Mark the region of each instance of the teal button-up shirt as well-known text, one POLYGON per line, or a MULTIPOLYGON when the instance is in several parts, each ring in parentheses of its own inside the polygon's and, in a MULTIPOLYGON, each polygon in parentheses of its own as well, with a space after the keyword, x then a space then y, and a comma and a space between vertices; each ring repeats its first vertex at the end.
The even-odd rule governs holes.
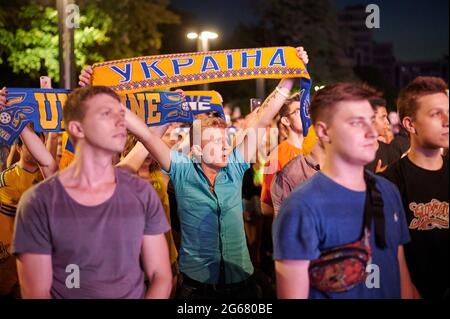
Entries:
POLYGON ((210 184, 199 163, 194 162, 184 154, 172 150, 171 157, 171 165, 168 173, 174 185, 178 208, 178 212, 181 228, 181 245, 179 255, 179 261, 180 271, 193 279, 203 283, 218 284, 221 271, 224 277, 225 283, 233 283, 240 282, 248 278, 253 272, 253 267, 248 252, 243 222, 242 193, 242 182, 244 173, 250 166, 236 148, 230 153, 228 165, 220 170, 215 179, 214 192, 210 188, 210 184))

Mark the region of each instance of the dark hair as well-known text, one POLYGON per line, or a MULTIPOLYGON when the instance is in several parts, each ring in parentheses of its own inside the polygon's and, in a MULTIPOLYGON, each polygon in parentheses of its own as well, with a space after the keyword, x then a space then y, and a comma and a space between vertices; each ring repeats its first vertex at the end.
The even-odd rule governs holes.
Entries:
POLYGON ((310 106, 310 116, 313 123, 315 123, 320 120, 323 121, 330 121, 332 117, 334 107, 337 103, 347 101, 361 101, 366 100, 368 101, 375 96, 376 91, 366 85, 354 83, 338 83, 329 85, 318 91, 313 97, 310 106))
POLYGON ((417 111, 418 103, 417 105, 417 100, 423 96, 438 93, 442 93, 447 94, 446 90, 449 88, 442 78, 434 77, 430 77, 418 76, 414 80, 401 90, 397 102, 397 107, 401 123, 406 116, 414 117, 417 111))
POLYGON ((379 108, 382 107, 386 107, 387 103, 385 99, 381 97, 377 97, 369 99, 369 101, 372 107, 375 111, 379 108))
POLYGON ((279 114, 280 120, 282 116, 283 117, 287 116, 290 112, 290 105, 295 102, 299 102, 300 100, 300 94, 298 93, 296 93, 287 98, 280 109, 279 114))
POLYGON ((91 98, 95 96, 100 94, 104 94, 108 95, 116 100, 120 102, 119 96, 111 89, 107 87, 103 86, 84 86, 76 89, 70 93, 66 102, 63 108, 63 118, 66 129, 70 121, 82 121, 86 113, 86 102, 91 98))

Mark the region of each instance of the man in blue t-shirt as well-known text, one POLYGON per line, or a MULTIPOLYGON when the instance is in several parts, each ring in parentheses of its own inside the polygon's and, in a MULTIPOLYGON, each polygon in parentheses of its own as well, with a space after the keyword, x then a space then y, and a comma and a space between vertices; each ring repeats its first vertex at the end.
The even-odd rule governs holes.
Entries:
POLYGON ((369 277, 352 288, 342 292, 320 291, 310 286, 309 268, 311 261, 317 259, 324 250, 337 247, 357 241, 361 239, 364 219, 366 191, 366 184, 364 176, 364 165, 372 161, 375 155, 377 134, 374 125, 374 112, 368 100, 372 96, 372 91, 359 85, 347 83, 340 83, 326 87, 318 92, 311 102, 310 113, 317 136, 324 145, 326 155, 323 167, 314 176, 293 192, 283 204, 279 215, 273 224, 274 244, 274 257, 276 261, 277 291, 279 298, 394 298, 412 297, 412 285, 404 258, 403 245, 410 240, 399 193, 394 185, 381 177, 371 175, 375 182, 376 187, 382 196, 384 204, 384 214, 385 248, 380 248, 375 242, 374 224, 371 226, 369 240, 372 253, 371 263, 366 268, 369 277))

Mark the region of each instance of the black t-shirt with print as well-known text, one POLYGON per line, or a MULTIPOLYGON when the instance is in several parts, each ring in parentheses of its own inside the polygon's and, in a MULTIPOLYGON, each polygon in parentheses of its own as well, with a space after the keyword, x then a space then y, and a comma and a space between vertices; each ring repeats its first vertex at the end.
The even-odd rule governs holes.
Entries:
POLYGON ((401 193, 411 237, 411 242, 405 246, 405 254, 411 277, 422 297, 426 299, 448 298, 449 276, 449 211, 448 207, 449 197, 449 168, 448 157, 444 157, 444 163, 442 169, 435 171, 427 170, 417 166, 406 156, 388 167, 383 175, 397 185, 401 193))

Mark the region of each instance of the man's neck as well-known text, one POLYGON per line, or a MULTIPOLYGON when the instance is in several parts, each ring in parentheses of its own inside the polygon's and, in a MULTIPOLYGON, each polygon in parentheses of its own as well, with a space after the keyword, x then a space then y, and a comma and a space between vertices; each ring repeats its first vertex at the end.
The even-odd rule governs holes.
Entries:
POLYGON ((411 141, 411 149, 408 153, 408 157, 415 165, 427 170, 438 170, 442 168, 443 163, 443 159, 441 154, 441 150, 438 148, 425 148, 419 145, 415 141, 411 141))
POLYGON ((297 133, 290 129, 289 132, 287 139, 286 139, 288 143, 295 147, 300 149, 302 148, 303 138, 302 133, 297 133))
POLYGON ((315 148, 314 146, 310 154, 310 155, 317 163, 321 169, 324 167, 326 157, 323 149, 318 145, 315 148))
POLYGON ((209 181, 212 187, 213 185, 214 187, 215 179, 219 171, 218 169, 210 166, 202 162, 201 165, 202 169, 209 181))
POLYGON ((113 155, 103 151, 90 147, 77 147, 74 160, 65 173, 67 178, 63 178, 63 180, 71 184, 87 189, 94 189, 104 184, 115 182, 115 176, 114 167, 112 164, 112 159, 113 155))
POLYGON ((324 164, 321 170, 324 174, 337 183, 345 187, 354 191, 366 191, 366 185, 364 179, 364 165, 356 165, 345 160, 335 154, 326 154, 324 164))

